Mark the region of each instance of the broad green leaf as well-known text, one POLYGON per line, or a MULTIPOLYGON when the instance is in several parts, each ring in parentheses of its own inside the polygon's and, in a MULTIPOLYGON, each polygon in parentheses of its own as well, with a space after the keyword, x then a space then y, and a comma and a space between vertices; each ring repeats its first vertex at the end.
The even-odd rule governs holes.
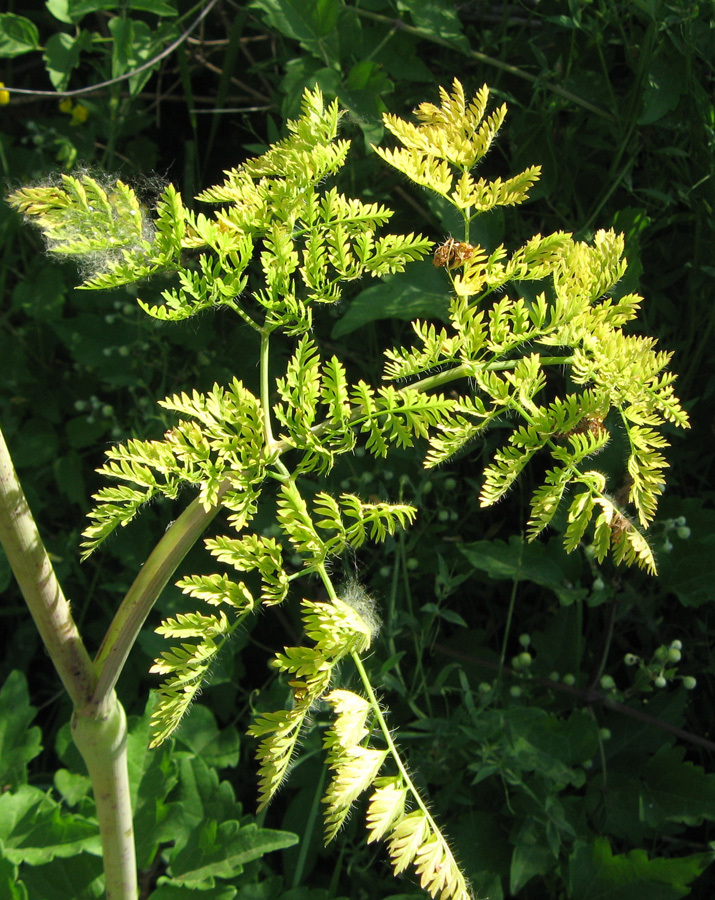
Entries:
POLYGON ((713 860, 713 853, 700 853, 672 859, 661 858, 649 859, 646 851, 638 849, 626 854, 614 855, 607 838, 598 836, 591 844, 577 842, 569 860, 568 880, 571 900, 676 900, 689 894, 689 886, 713 860))
POLYGON ((446 0, 398 0, 398 9, 408 13, 414 25, 422 29, 430 35, 438 35, 442 41, 446 41, 462 51, 470 52, 470 43, 463 33, 462 24, 455 4, 446 0))
POLYGON ((27 890, 24 884, 18 880, 18 867, 14 865, 8 860, 3 858, 1 843, 0 845, 0 896, 9 900, 28 900, 27 890))
POLYGON ((554 866, 554 857, 547 845, 539 843, 535 844, 519 841, 515 847, 512 856, 510 872, 510 891, 514 895, 534 876, 547 874, 554 866))
POLYGON ((565 607, 586 596, 587 590, 566 586, 577 581, 579 565, 578 557, 566 555, 559 541, 527 543, 517 536, 512 536, 508 544, 501 541, 480 541, 469 544, 460 545, 459 549, 474 567, 484 571, 495 580, 529 581, 550 588, 557 596, 565 607))
POLYGON ((148 720, 143 716, 139 728, 129 734, 128 745, 128 755, 130 786, 133 797, 135 839, 137 850, 137 864, 140 869, 151 865, 159 843, 189 841, 190 829, 180 816, 172 815, 175 806, 167 799, 179 780, 178 761, 172 752, 174 743, 169 742, 156 750, 148 751, 148 720))
POLYGON ((128 7, 133 10, 142 11, 154 14, 158 16, 173 16, 177 14, 175 6, 175 0, 129 0, 128 7))
POLYGON ((230 885, 217 885, 208 889, 203 885, 194 892, 187 885, 163 884, 150 894, 148 900, 189 900, 193 897, 197 900, 233 900, 237 893, 237 889, 230 885))
POLYGON ((69 500, 83 509, 88 493, 84 478, 86 470, 84 462, 76 451, 70 449, 66 455, 57 457, 53 465, 53 472, 58 490, 69 500))
POLYGON ((11 58, 39 49, 39 31, 33 22, 27 18, 10 13, 0 14, 0 57, 11 58))
MULTIPOLYGON (((165 43, 176 35, 174 26, 166 23, 152 29, 143 21, 117 17, 109 20, 108 27, 114 39, 112 59, 112 76, 117 77, 139 67, 160 52, 165 43)), ((152 76, 153 66, 128 79, 131 95, 136 95, 152 76)))
POLYGON ((211 819, 219 821, 239 820, 242 816, 242 807, 236 801, 232 786, 226 781, 219 781, 218 773, 198 757, 179 758, 179 786, 172 796, 176 796, 175 806, 181 818, 185 832, 200 828, 203 823, 211 819))
POLYGON ((78 816, 64 813, 59 805, 40 789, 24 784, 17 792, 0 794, 0 838, 5 846, 5 857, 15 863, 27 862, 31 865, 42 865, 57 857, 71 857, 83 851, 99 854, 100 842, 96 824, 78 816))
MULTIPOLYGON (((37 710, 30 705, 27 685, 24 674, 16 670, 11 672, 0 691, 0 784, 14 787, 26 781, 27 764, 39 754, 42 749, 40 728, 30 726, 37 710)), ((0 564, 0 576, 3 571, 0 564)))
POLYGON ((684 747, 670 747, 664 746, 647 762, 643 776, 644 783, 641 798, 641 814, 647 823, 657 828, 665 821, 685 823, 691 825, 699 825, 705 820, 711 821, 715 819, 715 774, 706 774, 701 767, 684 760, 685 751, 684 747))
POLYGON ((420 607, 421 611, 443 618, 444 620, 461 627, 468 627, 468 623, 464 619, 464 618, 455 611, 445 607, 442 607, 435 603, 427 603, 420 607))
MULTIPOLYGON (((105 10, 115 10, 120 4, 115 0, 66 0, 67 14, 75 23, 90 13, 105 10)), ((169 0, 130 0, 121 6, 129 10, 135 10, 153 13, 159 16, 172 16, 176 15, 175 5, 169 0)), ((61 0, 53 0, 53 4, 59 7, 61 0)))
POLYGON ((264 11, 265 16, 271 27, 288 37, 310 46, 314 46, 323 39, 332 35, 336 27, 341 5, 337 0, 285 0, 256 0, 255 5, 264 11))
MULTIPOLYGON (((498 754, 499 763, 490 774, 501 771, 504 778, 512 784, 519 785, 524 781, 524 773, 533 773, 559 791, 569 784, 579 787, 584 783, 584 772, 579 766, 597 752, 597 730, 595 724, 580 712, 575 712, 566 720, 537 707, 516 706, 503 711, 492 710, 482 711, 474 718, 468 730, 477 742, 486 746, 496 744, 500 747, 498 754)), ((555 827, 572 835, 572 829, 564 819, 560 806, 554 801, 548 814, 555 827)), ((480 757, 467 767, 475 772, 473 784, 483 780, 488 767, 480 757)))
POLYGON ((687 79, 684 58, 676 55, 668 56, 658 54, 653 57, 643 97, 643 107, 638 120, 639 125, 649 125, 661 119, 677 107, 681 96, 686 90, 687 79))
POLYGON ((53 85, 59 92, 66 89, 73 69, 79 64, 81 51, 91 48, 92 41, 90 33, 83 30, 75 35, 59 32, 51 36, 46 42, 43 57, 48 74, 53 85))
POLYGON ((332 338, 342 337, 370 322, 381 319, 397 318, 408 321, 417 318, 437 318, 444 322, 449 321, 448 311, 449 299, 443 274, 429 262, 412 263, 407 272, 386 276, 381 283, 363 291, 352 301, 345 314, 335 325, 332 332, 332 338))
POLYGON ((269 852, 286 848, 298 843, 299 837, 293 833, 259 828, 253 823, 243 827, 236 821, 224 821, 219 824, 214 820, 209 820, 202 825, 192 841, 170 858, 170 873, 174 879, 189 882, 200 882, 215 877, 230 878, 240 873, 245 864, 260 857, 269 852))
POLYGON ((104 879, 101 856, 81 853, 71 858, 58 858, 45 865, 24 867, 22 876, 31 900, 95 900, 104 897, 104 879))
POLYGON ((73 24, 74 22, 69 13, 69 8, 72 0, 46 0, 45 4, 48 10, 57 20, 66 24, 73 24))
POLYGON ((201 757, 207 765, 218 767, 232 767, 238 764, 240 742, 238 733, 233 726, 220 731, 213 714, 207 707, 197 704, 183 721, 175 735, 178 743, 186 746, 197 756, 201 757))
POLYGON ((65 803, 70 807, 75 806, 83 799, 88 796, 91 790, 91 782, 88 776, 82 774, 70 772, 68 769, 59 769, 55 772, 54 779, 54 783, 55 787, 62 797, 65 803))
POLYGON ((571 766, 578 765, 590 758, 598 751, 597 727, 593 719, 584 711, 576 710, 567 718, 561 718, 542 709, 517 706, 504 712, 510 735, 521 738, 542 755, 546 767, 539 770, 542 774, 553 775, 550 769, 554 762, 558 765, 571 766))

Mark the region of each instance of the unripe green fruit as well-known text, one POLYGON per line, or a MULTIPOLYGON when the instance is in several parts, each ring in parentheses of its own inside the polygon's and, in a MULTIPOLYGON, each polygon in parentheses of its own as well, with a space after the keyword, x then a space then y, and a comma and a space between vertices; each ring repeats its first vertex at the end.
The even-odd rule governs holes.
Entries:
POLYGON ((603 675, 600 680, 600 685, 603 690, 611 690, 615 688, 615 682, 611 675, 603 675))
POLYGON ((696 687, 697 683, 696 679, 691 676, 687 676, 682 679, 683 686, 688 690, 692 690, 696 687))
POLYGON ((661 675, 655 679, 654 683, 657 688, 663 688, 667 686, 667 681, 665 677, 661 675))

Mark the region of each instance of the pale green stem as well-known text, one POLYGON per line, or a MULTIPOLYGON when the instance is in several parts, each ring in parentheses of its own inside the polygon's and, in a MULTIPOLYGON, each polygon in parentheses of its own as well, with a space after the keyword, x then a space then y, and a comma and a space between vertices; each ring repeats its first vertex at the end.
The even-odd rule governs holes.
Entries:
MULTIPOLYGON (((230 299, 228 299, 222 302, 231 309, 243 319, 245 323, 251 327, 254 331, 261 332, 261 328, 242 307, 241 304, 230 299)), ((226 268, 231 268, 231 265, 226 268)))
POLYGON ((266 457, 269 459, 275 448, 275 442, 273 437, 270 413, 271 409, 270 400, 269 359, 270 340, 271 332, 264 329, 261 333, 260 358, 260 391, 264 425, 264 439, 266 447, 266 457))
MULTIPOLYGON (((208 512, 196 498, 170 527, 151 553, 125 597, 105 636, 95 661, 95 665, 99 678, 93 701, 100 705, 114 688, 120 673, 143 625, 159 595, 186 554, 221 508, 219 501, 208 512)), ((279 446, 273 437, 270 415, 269 346, 271 330, 259 329, 252 320, 246 319, 252 328, 260 331, 261 338, 260 357, 260 390, 263 415, 266 456, 268 460, 279 446)), ((219 490, 218 501, 230 486, 227 480, 219 490)), ((236 307, 236 311, 246 318, 242 310, 236 307)), ((278 457, 273 462, 281 467, 278 457)))
MULTIPOLYGON (((155 547, 126 595, 107 632, 95 660, 95 667, 99 678, 93 701, 100 706, 115 686, 119 675, 142 627, 157 598, 186 554, 221 508, 220 501, 207 511, 197 498, 168 529, 163 537, 155 547)), ((269 347, 270 331, 264 329, 261 333, 260 365, 261 403, 263 409, 266 456, 270 457, 276 446, 272 433, 270 417, 269 347)), ((219 490, 218 501, 231 485, 227 480, 219 490)), ((273 462, 279 464, 281 460, 277 459, 273 462)))
MULTIPOLYGON (((463 363, 453 368, 424 378, 407 386, 400 390, 417 390, 423 393, 451 382, 460 378, 473 376, 476 368, 485 371, 497 371, 513 369, 519 360, 502 360, 482 366, 471 363, 463 363)), ((542 365, 566 365, 573 361, 573 356, 560 356, 558 357, 543 357, 539 360, 542 365)))
POLYGON ((126 717, 113 692, 100 707, 94 701, 97 682, 95 670, 72 617, 69 605, 58 582, 16 474, 3 435, 0 429, 0 540, 41 637, 75 709, 73 720, 73 736, 88 769, 94 794, 103 850, 107 900, 136 900, 138 890, 126 750, 126 717))
MULTIPOLYGON (((146 561, 126 595, 107 632, 95 660, 98 682, 94 697, 94 703, 100 706, 114 689, 118 677, 144 623, 159 595, 186 554, 221 508, 220 502, 206 511, 197 497, 167 530, 146 561)), ((229 487, 227 481, 219 490, 219 498, 229 487)))
POLYGON ((398 749, 394 742, 369 678, 359 655, 354 651, 350 654, 359 675, 381 732, 388 748, 389 753, 393 759, 408 790, 416 803, 425 816, 433 832, 437 834, 442 833, 432 817, 419 792, 415 786, 402 760, 398 749))
POLYGON ((127 728, 124 710, 113 691, 101 707, 92 707, 92 713, 86 716, 84 710, 76 710, 72 719, 72 733, 74 741, 81 753, 87 767, 92 784, 102 844, 107 900, 137 900, 138 889, 131 806, 127 764, 127 728))
MULTIPOLYGON (((463 363, 462 364, 427 377, 399 389, 400 393, 412 390, 423 393, 445 385, 461 378, 473 377, 476 363, 463 363)), ((513 369, 519 360, 502 360, 480 367, 482 371, 496 371, 513 369)), ((562 357, 544 357, 539 360, 542 365, 566 365, 574 359, 570 356, 562 357)), ((291 447, 288 443, 279 440, 274 442, 273 451, 278 455, 288 451, 291 447)), ((319 436, 328 426, 329 422, 322 422, 310 428, 313 434, 319 436)), ((352 413, 350 422, 357 425, 363 413, 363 409, 357 409, 352 413)))
MULTIPOLYGON (((350 656, 355 665, 389 750, 407 787, 435 833, 441 833, 420 796, 410 777, 393 740, 368 676, 358 652, 352 651, 350 656)), ((331 578, 324 564, 319 564, 316 569, 332 601, 335 602, 338 598, 331 578)))
POLYGON ((1 430, 0 431, 0 541, 45 646, 64 686, 75 708, 83 708, 91 702, 96 683, 96 678, 90 657, 83 643, 70 611, 70 606, 59 584, 19 481, 1 430))

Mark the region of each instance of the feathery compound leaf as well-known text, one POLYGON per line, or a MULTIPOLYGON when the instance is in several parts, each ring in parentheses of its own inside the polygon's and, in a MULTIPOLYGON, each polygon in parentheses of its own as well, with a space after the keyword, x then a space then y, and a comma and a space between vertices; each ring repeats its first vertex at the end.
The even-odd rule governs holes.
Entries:
MULTIPOLYGON (((146 265, 146 270, 151 271, 159 261, 153 258, 153 228, 145 210, 140 204, 133 190, 120 180, 100 182, 86 173, 78 177, 62 174, 57 185, 31 187, 18 190, 10 195, 7 201, 42 229, 50 253, 78 257, 88 271, 96 273, 110 272, 116 266, 146 265)), ((120 276, 116 282, 110 278, 110 284, 123 284, 128 280, 120 276)))
POLYGON ((251 593, 243 582, 235 583, 222 573, 214 575, 195 575, 182 578, 175 583, 185 594, 215 606, 226 604, 237 610, 253 610, 255 601, 251 593))
POLYGON ((454 407, 455 401, 440 394, 430 395, 411 390, 399 391, 392 386, 381 387, 377 392, 361 380, 353 389, 352 398, 355 407, 354 424, 369 435, 365 447, 377 457, 387 456, 389 443, 404 447, 412 446, 416 437, 427 437, 430 429, 444 421, 454 407))
POLYGON ((421 810, 415 810, 401 818, 392 829, 388 844, 388 848, 396 875, 412 864, 420 879, 420 886, 429 892, 432 897, 442 900, 472 900, 470 891, 464 877, 456 863, 449 847, 439 831, 434 830, 426 814, 421 810))
POLYGON ((166 432, 163 441, 145 441, 133 440, 107 451, 109 462, 97 471, 117 481, 129 482, 127 487, 101 489, 94 498, 98 503, 89 515, 93 522, 84 532, 86 557, 119 525, 126 525, 137 513, 140 507, 159 494, 174 500, 183 485, 199 486, 199 498, 206 510, 217 503, 228 482, 234 490, 230 506, 248 518, 256 497, 254 486, 262 480, 264 468, 262 419, 259 401, 235 378, 229 389, 214 385, 212 392, 174 395, 160 402, 166 408, 190 416, 198 422, 183 421, 166 432), (240 501, 235 495, 236 491, 245 493, 240 501))
POLYGON ((444 328, 438 330, 433 324, 416 320, 411 323, 421 348, 410 348, 401 347, 386 349, 385 354, 386 360, 384 376, 386 380, 394 380, 420 374, 457 358, 462 341, 460 335, 450 336, 444 328))
POLYGON ((337 741, 331 743, 329 737, 325 740, 330 747, 328 758, 328 765, 334 772, 323 799, 325 806, 326 843, 334 838, 349 814, 352 806, 358 797, 371 786, 388 755, 388 750, 377 750, 359 745, 344 747, 337 741))
POLYGON ((290 710, 263 713, 248 730, 248 734, 261 739, 256 754, 259 764, 259 811, 269 803, 285 778, 299 738, 300 732, 314 698, 307 697, 290 710))
POLYGON ((356 609, 338 599, 332 603, 322 603, 303 600, 303 614, 306 636, 313 641, 317 652, 333 663, 352 653, 362 653, 369 648, 373 638, 373 632, 369 624, 356 609))
POLYGON ((463 173, 450 197, 454 206, 460 209, 471 210, 481 213, 488 211, 497 206, 518 205, 527 199, 529 190, 540 177, 541 166, 534 166, 528 168, 523 172, 504 181, 500 178, 491 181, 481 178, 476 182, 468 172, 463 173))
MULTIPOLYGON (((262 582, 261 601, 267 605, 274 605, 283 601, 287 595, 289 586, 288 576, 284 569, 281 547, 275 539, 255 534, 246 534, 240 539, 223 536, 206 540, 205 545, 211 554, 220 562, 231 565, 239 571, 246 572, 257 570, 261 577, 262 582)), ((232 586, 239 594, 246 590, 242 584, 232 586)))
POLYGON ((307 637, 316 643, 313 648, 289 647, 277 655, 274 663, 277 668, 294 676, 290 682, 295 704, 292 709, 261 714, 248 732, 261 740, 256 754, 260 764, 260 808, 268 803, 285 777, 299 737, 300 730, 311 707, 328 690, 334 665, 350 652, 361 652, 369 646, 372 636, 369 626, 353 609, 340 601, 333 605, 304 600, 302 613, 307 637))
POLYGON ((277 419, 288 431, 286 438, 294 446, 302 448, 314 443, 310 430, 316 421, 317 407, 321 392, 320 360, 317 345, 309 336, 303 334, 296 349, 287 366, 285 377, 276 379, 276 387, 283 402, 275 404, 273 409, 277 419))
POLYGON ((539 448, 538 446, 528 449, 516 446, 508 446, 495 451, 493 462, 484 469, 484 481, 480 495, 480 505, 485 507, 495 504, 507 493, 529 461, 539 448))
POLYGON ((277 503, 277 518, 284 532, 300 553, 306 557, 305 566, 314 566, 324 561, 327 553, 326 545, 317 532, 306 503, 294 483, 290 482, 280 485, 277 503))
POLYGON ((354 548, 358 548, 364 543, 369 527, 369 538, 374 541, 384 541, 388 535, 392 535, 400 528, 405 528, 414 521, 417 513, 416 508, 406 504, 391 504, 383 502, 373 503, 363 502, 353 494, 341 494, 340 501, 344 515, 355 520, 352 524, 348 525, 345 531, 347 542, 354 548))
POLYGON ((350 691, 342 690, 334 690, 324 698, 332 707, 336 718, 328 733, 330 737, 329 746, 337 741, 343 748, 360 744, 369 734, 369 729, 365 726, 372 711, 370 702, 364 698, 350 691))
MULTIPOLYGON (((442 160, 468 172, 487 152, 506 115, 506 105, 501 107, 487 119, 483 119, 489 93, 485 84, 470 103, 466 105, 462 84, 455 78, 451 95, 440 87, 441 107, 426 103, 421 103, 415 111, 420 124, 414 125, 387 113, 383 117, 384 124, 405 147, 406 151, 393 151, 391 160, 379 147, 374 149, 389 162, 412 178, 408 169, 413 168, 415 159, 431 160, 442 160)), ((430 188, 434 185, 422 181, 430 188)))
POLYGON ((235 626, 230 624, 223 611, 219 616, 205 616, 198 613, 180 614, 174 619, 168 619, 155 630, 166 637, 186 638, 195 637, 199 639, 195 644, 183 643, 179 646, 163 652, 150 669, 151 673, 171 675, 158 690, 158 701, 153 709, 150 724, 151 737, 150 747, 156 747, 173 733, 199 691, 213 661, 235 626))
POLYGON ((115 480, 130 483, 126 485, 103 488, 92 497, 98 504, 87 516, 92 522, 83 533, 83 559, 90 555, 119 525, 126 526, 137 514, 141 507, 158 495, 173 499, 177 497, 182 481, 192 483, 196 482, 196 472, 189 461, 180 463, 167 443, 158 441, 143 441, 132 439, 125 444, 109 449, 105 454, 110 461, 98 469, 99 473, 115 480))
POLYGON ((376 778, 373 784, 375 789, 370 799, 367 811, 368 843, 383 839, 386 835, 404 815, 408 791, 400 776, 384 776, 376 778))

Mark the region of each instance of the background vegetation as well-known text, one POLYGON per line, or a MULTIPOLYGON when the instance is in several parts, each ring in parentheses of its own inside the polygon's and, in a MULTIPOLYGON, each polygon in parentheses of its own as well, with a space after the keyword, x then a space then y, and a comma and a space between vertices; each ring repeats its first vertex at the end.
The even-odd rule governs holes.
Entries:
MULTIPOLYGON (((6 190, 80 165, 119 173, 139 188, 148 205, 167 179, 188 198, 279 136, 283 119, 295 115, 304 86, 317 84, 349 110, 343 130, 355 145, 345 190, 398 208, 393 227, 443 240, 456 226, 441 207, 376 163, 369 145, 382 140, 381 112, 404 114, 458 76, 470 94, 484 83, 510 107, 505 129, 481 174, 505 177, 537 163, 544 171, 528 205, 482 217, 474 238, 489 248, 562 228, 582 237, 611 226, 626 233, 629 268, 622 287, 646 297, 638 327, 670 350, 693 428, 673 435, 667 491, 653 532, 660 578, 593 563, 587 548, 567 558, 555 538, 524 546, 526 482, 494 510, 478 508, 479 473, 491 447, 478 445, 447 467, 424 474, 419 452, 403 452, 388 469, 357 454, 331 474, 335 488, 417 504, 418 525, 380 548, 363 550, 344 564, 379 600, 385 623, 372 661, 412 764, 480 897, 549 900, 710 898, 715 814, 713 653, 711 633, 715 529, 712 482, 714 406, 712 266, 715 144, 713 5, 682 0, 524 0, 504 4, 439 0, 218 0, 193 6, 181 0, 10 2, 0 23, 0 80, 15 91, 0 108, 0 164, 6 190), (56 95, 120 78, 174 45, 204 15, 182 42, 146 70, 87 93, 56 95)), ((95 645, 143 559, 176 510, 156 506, 81 567, 76 550, 105 446, 128 435, 155 436, 166 428, 156 398, 227 381, 254 353, 252 337, 217 315, 178 325, 146 320, 130 291, 75 292, 76 271, 45 258, 40 241, 7 207, 0 207, 0 419, 30 501, 89 646, 95 645)), ((147 630, 119 684, 122 701, 135 718, 134 779, 146 896, 302 900, 420 896, 416 887, 394 881, 381 850, 366 846, 357 816, 325 852, 319 822, 321 717, 317 714, 289 784, 257 824, 300 834, 301 844, 245 864, 238 858, 199 867, 190 849, 201 845, 205 861, 221 844, 221 822, 253 823, 256 791, 252 740, 243 737, 253 715, 287 690, 266 668, 267 651, 300 638, 295 608, 237 637, 172 746, 145 752, 147 672, 162 640, 147 630), (156 889, 170 846, 185 888, 156 889)), ((96 897, 100 867, 86 825, 87 789, 68 737, 69 709, 5 565, 0 558, 4 651, 0 665, 0 783, 8 788, 0 798, 0 895, 51 899, 96 897), (55 831, 40 835, 29 826, 32 808, 12 806, 13 789, 28 783, 35 803, 56 804, 55 831)), ((397 276, 361 292, 316 320, 316 329, 353 372, 377 377, 382 346, 410 336, 403 320, 417 313, 440 316, 429 264, 416 277, 397 276)), ((155 618, 183 609, 185 598, 173 587, 162 596, 155 618)), ((616 438, 604 463, 617 482, 625 457, 616 438)), ((200 572, 201 554, 185 570, 200 572)))

